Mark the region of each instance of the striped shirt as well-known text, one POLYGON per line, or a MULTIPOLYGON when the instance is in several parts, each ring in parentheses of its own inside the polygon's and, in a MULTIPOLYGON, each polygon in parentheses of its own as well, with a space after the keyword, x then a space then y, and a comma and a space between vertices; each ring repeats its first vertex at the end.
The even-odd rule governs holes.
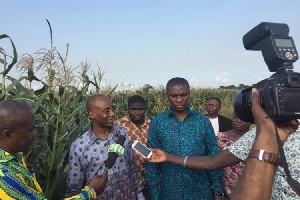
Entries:
MULTIPOLYGON (((37 199, 39 200, 46 199, 45 195, 44 195, 40 186, 36 180, 35 175, 28 170, 26 166, 23 154, 19 153, 14 156, 4 150, 0 149, 0 199, 6 200, 19 199, 17 200, 28 199, 33 200, 37 199)), ((92 199, 92 192, 89 190, 83 189, 80 193, 68 199, 92 199)))

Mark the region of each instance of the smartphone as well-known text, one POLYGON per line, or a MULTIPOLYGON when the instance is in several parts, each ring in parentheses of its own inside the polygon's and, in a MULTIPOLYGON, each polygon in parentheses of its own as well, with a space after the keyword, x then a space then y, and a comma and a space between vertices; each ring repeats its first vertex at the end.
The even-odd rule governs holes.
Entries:
POLYGON ((132 144, 132 148, 135 150, 145 158, 149 159, 151 157, 152 153, 153 152, 139 141, 137 140, 132 144))

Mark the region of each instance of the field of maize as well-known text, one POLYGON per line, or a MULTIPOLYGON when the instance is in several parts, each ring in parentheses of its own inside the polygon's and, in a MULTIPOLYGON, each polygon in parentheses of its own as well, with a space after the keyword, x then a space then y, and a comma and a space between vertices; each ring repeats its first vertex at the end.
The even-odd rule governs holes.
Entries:
MULTIPOLYGON (((68 66, 66 63, 69 45, 66 45, 66 51, 65 55, 60 54, 53 46, 52 41, 50 49, 40 49, 32 54, 27 54, 23 55, 18 59, 16 48, 9 36, 2 34, 0 40, 9 40, 12 46, 13 52, 7 54, 0 44, 0 62, 2 66, 0 89, 0 100, 9 99, 15 99, 24 101, 31 106, 35 114, 37 129, 39 133, 30 149, 26 154, 27 162, 31 169, 35 171, 39 182, 44 192, 48 199, 63 199, 66 178, 68 167, 68 152, 71 143, 88 128, 89 124, 85 108, 86 99, 91 95, 100 93, 110 96, 116 107, 116 119, 122 117, 127 114, 127 100, 129 96, 136 94, 143 96, 146 100, 147 104, 147 117, 152 118, 152 117, 168 108, 168 104, 165 93, 165 88, 143 87, 135 90, 119 91, 115 89, 119 86, 108 86, 101 89, 100 84, 104 74, 99 67, 97 72, 92 72, 87 61, 82 63, 78 67, 68 66), (16 68, 20 74, 19 78, 14 78, 8 75, 12 68, 16 68), (33 85, 38 83, 42 87, 34 89, 33 85)), ((237 91, 233 89, 212 89, 192 88, 189 104, 190 108, 205 113, 205 107, 206 99, 210 97, 217 97, 221 99, 222 103, 222 107, 221 114, 231 117, 233 110, 233 98, 237 91)))

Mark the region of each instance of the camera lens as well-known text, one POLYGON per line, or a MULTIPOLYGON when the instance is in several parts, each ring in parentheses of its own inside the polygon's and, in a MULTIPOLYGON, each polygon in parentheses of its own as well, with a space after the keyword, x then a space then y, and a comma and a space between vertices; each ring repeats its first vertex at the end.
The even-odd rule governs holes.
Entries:
POLYGON ((251 110, 252 102, 251 98, 252 92, 252 87, 248 87, 250 88, 247 88, 238 92, 235 97, 234 102, 234 111, 238 118, 242 120, 244 122, 254 123, 254 119, 251 110))

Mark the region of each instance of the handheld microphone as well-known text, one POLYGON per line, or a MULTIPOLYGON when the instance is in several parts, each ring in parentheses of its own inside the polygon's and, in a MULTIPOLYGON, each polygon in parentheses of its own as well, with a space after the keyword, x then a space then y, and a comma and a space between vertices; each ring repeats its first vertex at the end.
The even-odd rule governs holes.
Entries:
MULTIPOLYGON (((108 155, 107 159, 104 161, 105 167, 103 174, 103 175, 107 175, 108 170, 115 164, 116 160, 119 156, 120 155, 115 152, 109 152, 108 155)), ((118 144, 122 146, 123 146, 124 143, 126 139, 126 137, 122 135, 118 136, 118 138, 116 142, 116 144, 118 144)))

